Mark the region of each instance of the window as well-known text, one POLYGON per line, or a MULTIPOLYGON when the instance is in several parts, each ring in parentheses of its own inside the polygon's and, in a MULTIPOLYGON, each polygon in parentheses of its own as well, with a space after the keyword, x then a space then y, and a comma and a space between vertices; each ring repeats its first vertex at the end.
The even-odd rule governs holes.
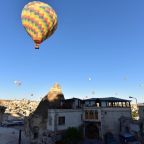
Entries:
POLYGON ((49 124, 51 127, 52 123, 52 117, 49 117, 49 124))
POLYGON ((39 127, 35 126, 33 129, 34 134, 33 132, 33 138, 36 139, 38 138, 39 134, 39 127))
POLYGON ((111 107, 112 105, 111 101, 110 103, 109 101, 108 106, 111 107))
POLYGON ((58 124, 60 125, 64 125, 65 123, 65 118, 66 117, 62 116, 58 118, 58 124))
POLYGON ((98 111, 95 110, 95 118, 97 121, 98 117, 98 111))
POLYGON ((96 106, 97 107, 99 107, 99 103, 97 101, 96 106))
POLYGON ((88 114, 89 116, 87 109, 85 112, 85 119, 88 119, 88 114))
POLYGON ((94 114, 92 110, 90 111, 90 115, 89 119, 94 119, 94 114))
POLYGON ((126 107, 126 103, 124 102, 122 103, 123 107, 126 107))
POLYGON ((34 139, 37 139, 38 137, 38 133, 36 131, 34 134, 34 139))
POLYGON ((83 120, 83 115, 81 113, 81 120, 83 120))

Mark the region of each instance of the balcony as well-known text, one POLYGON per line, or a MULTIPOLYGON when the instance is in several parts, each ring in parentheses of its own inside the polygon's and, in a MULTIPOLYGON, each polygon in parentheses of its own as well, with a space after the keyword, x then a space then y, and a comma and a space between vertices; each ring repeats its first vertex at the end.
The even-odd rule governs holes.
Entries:
POLYGON ((84 121, 100 121, 101 119, 101 117, 100 110, 85 110, 84 113, 84 121))

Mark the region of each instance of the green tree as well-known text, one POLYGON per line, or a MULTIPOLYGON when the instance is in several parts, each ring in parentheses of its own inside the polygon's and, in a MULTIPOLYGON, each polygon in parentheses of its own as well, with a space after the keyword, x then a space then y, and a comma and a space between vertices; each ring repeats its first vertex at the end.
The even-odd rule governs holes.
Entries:
POLYGON ((63 142, 64 140, 64 144, 79 144, 82 139, 82 131, 83 130, 72 127, 69 127, 66 131, 64 135, 63 142))
POLYGON ((132 111, 132 117, 134 120, 137 116, 138 118, 138 112, 139 111, 136 110, 132 111))

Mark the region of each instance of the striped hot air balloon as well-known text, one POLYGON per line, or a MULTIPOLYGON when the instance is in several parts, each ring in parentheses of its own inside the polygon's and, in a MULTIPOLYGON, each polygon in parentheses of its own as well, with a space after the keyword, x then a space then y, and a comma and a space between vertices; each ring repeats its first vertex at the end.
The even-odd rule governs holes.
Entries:
POLYGON ((35 1, 28 3, 23 9, 21 14, 22 24, 27 32, 33 40, 35 44, 35 48, 38 49, 40 44, 49 37, 51 36, 56 29, 57 27, 57 17, 56 13, 48 4, 39 1, 35 1))

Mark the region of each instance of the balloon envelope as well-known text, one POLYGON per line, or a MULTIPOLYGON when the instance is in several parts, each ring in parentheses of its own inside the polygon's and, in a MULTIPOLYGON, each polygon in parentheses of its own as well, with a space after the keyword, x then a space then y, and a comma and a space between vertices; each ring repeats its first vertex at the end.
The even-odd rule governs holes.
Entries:
POLYGON ((35 48, 39 48, 39 45, 45 40, 52 35, 55 30, 56 30, 57 26, 57 17, 56 13, 48 4, 38 1, 34 1, 29 3, 23 8, 21 15, 22 23, 27 32, 33 40, 35 44, 35 48))

